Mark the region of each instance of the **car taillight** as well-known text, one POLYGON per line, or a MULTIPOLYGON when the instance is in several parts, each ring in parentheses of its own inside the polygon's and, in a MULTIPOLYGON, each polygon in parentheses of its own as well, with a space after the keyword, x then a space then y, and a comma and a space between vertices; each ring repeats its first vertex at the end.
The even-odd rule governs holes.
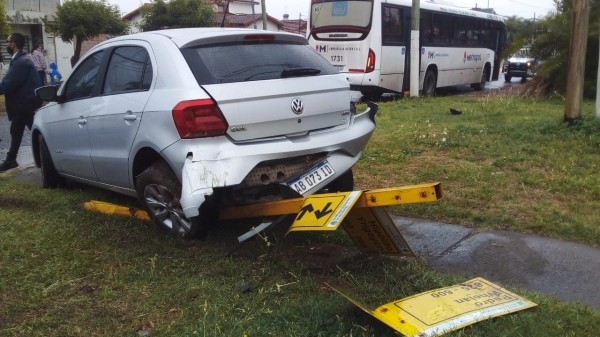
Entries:
POLYGON ((224 135, 228 129, 228 124, 220 110, 216 104, 212 99, 201 99, 197 100, 183 101, 177 104, 173 109, 172 114, 175 125, 179 134, 182 139, 209 137, 224 135))
POLYGON ((375 54, 373 50, 371 49, 369 49, 369 51, 366 66, 365 73, 369 73, 374 71, 375 67, 375 54))

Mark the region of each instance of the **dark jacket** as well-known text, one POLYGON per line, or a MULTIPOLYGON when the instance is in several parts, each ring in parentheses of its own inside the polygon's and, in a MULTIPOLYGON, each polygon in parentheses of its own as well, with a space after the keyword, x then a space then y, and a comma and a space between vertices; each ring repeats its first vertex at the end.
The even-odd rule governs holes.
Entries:
POLYGON ((25 52, 20 51, 11 61, 8 71, 0 84, 0 94, 5 94, 5 102, 7 114, 9 120, 24 118, 27 122, 29 127, 33 119, 34 112, 41 106, 41 102, 35 95, 35 89, 42 86, 41 80, 33 63, 25 52))

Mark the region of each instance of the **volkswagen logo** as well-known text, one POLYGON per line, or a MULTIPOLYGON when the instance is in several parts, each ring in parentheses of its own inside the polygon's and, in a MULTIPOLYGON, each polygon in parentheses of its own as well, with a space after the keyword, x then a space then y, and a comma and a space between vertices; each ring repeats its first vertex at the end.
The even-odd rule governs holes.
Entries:
POLYGON ((300 98, 294 98, 291 103, 291 109, 294 113, 298 115, 302 114, 304 109, 303 102, 300 98))

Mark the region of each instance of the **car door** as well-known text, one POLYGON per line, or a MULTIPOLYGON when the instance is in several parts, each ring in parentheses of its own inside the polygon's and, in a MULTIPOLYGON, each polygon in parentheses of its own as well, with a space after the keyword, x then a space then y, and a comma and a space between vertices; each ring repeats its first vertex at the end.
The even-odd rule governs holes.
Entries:
POLYGON ((150 88, 154 72, 148 51, 149 46, 145 45, 141 42, 129 45, 120 45, 109 49, 110 55, 104 80, 98 102, 101 108, 89 117, 88 127, 90 138, 92 162, 99 181, 100 182, 124 188, 130 188, 129 155, 142 117, 142 113, 150 95, 150 88))
POLYGON ((88 117, 98 106, 95 96, 99 70, 102 62, 104 52, 100 51, 91 55, 81 62, 64 85, 61 91, 62 102, 53 107, 52 116, 45 119, 48 121, 44 128, 44 136, 52 153, 57 171, 75 177, 95 181, 96 176, 90 155, 90 143, 88 131, 88 117))

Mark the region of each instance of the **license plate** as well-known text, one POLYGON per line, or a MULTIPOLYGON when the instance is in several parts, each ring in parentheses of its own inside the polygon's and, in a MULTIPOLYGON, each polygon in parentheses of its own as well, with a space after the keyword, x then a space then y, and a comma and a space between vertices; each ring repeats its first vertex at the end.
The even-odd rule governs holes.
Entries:
POLYGON ((331 176, 336 173, 326 159, 309 170, 308 172, 297 178, 286 183, 293 189, 299 193, 303 195, 320 185, 324 182, 331 176))

